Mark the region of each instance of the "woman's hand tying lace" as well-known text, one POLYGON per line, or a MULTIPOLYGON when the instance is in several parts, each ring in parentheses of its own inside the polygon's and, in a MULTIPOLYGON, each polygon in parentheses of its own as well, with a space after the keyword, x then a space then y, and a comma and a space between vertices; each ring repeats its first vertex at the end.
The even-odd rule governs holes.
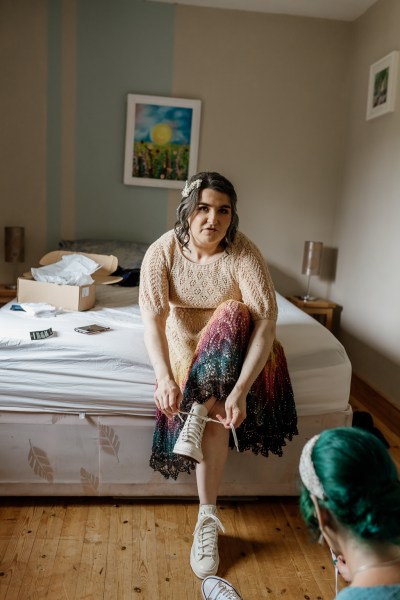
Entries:
POLYGON ((172 418, 174 414, 178 414, 179 406, 182 400, 182 394, 180 388, 174 380, 166 377, 157 382, 157 387, 154 395, 155 403, 159 410, 169 418, 172 418))
POLYGON ((216 418, 223 424, 225 428, 229 429, 231 424, 237 429, 246 418, 246 395, 239 392, 233 389, 227 398, 225 402, 225 418, 218 414, 217 413, 216 418))

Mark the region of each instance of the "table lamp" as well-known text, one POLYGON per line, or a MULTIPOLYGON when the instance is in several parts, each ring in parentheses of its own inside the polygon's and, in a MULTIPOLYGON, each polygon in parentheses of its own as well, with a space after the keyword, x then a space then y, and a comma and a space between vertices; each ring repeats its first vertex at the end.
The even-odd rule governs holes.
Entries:
POLYGON ((25 259, 25 234, 24 227, 18 227, 15 226, 11 227, 5 227, 5 237, 4 235, 5 245, 4 249, 5 253, 5 261, 14 264, 14 281, 5 287, 9 289, 16 289, 17 274, 17 267, 18 263, 23 263, 25 259))
POLYGON ((301 296, 301 299, 305 301, 315 300, 317 298, 310 295, 310 279, 312 275, 319 275, 321 270, 323 243, 314 241, 306 241, 304 245, 304 250, 302 268, 302 274, 308 275, 308 280, 307 291, 305 295, 301 296))

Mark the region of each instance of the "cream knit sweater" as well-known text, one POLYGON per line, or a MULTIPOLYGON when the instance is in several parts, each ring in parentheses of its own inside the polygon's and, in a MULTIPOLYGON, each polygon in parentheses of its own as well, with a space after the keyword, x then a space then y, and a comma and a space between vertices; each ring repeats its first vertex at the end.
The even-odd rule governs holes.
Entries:
POLYGON ((202 331, 211 317, 214 311, 222 302, 232 299, 245 303, 249 310, 253 320, 266 319, 277 320, 277 308, 274 288, 265 262, 258 248, 243 234, 238 231, 232 248, 212 262, 207 264, 193 263, 182 254, 181 247, 173 230, 163 235, 150 246, 144 258, 141 268, 139 302, 141 308, 157 315, 168 315, 166 329, 171 363, 176 381, 181 384, 189 367, 202 331))

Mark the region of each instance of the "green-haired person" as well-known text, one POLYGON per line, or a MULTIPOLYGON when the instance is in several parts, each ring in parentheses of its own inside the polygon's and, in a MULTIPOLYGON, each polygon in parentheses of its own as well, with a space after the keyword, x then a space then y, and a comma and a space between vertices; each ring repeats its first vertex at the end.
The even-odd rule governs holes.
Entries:
POLYGON ((300 461, 300 475, 303 486, 300 498, 301 512, 309 528, 316 533, 320 532, 331 549, 337 568, 350 585, 340 591, 337 597, 341 600, 400 600, 400 484, 396 467, 384 445, 376 436, 357 428, 336 428, 327 430, 309 440, 303 449, 300 461))

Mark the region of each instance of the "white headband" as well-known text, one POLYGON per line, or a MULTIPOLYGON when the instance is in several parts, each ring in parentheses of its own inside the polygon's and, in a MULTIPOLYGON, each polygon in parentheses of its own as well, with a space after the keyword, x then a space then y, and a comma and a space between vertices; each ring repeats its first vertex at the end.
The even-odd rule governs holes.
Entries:
POLYGON ((188 181, 185 182, 185 186, 181 193, 182 197, 184 198, 188 197, 193 190, 193 189, 197 188, 197 189, 201 186, 202 182, 202 179, 196 179, 189 185, 188 186, 188 181))
POLYGON ((321 500, 325 498, 323 487, 315 471, 314 465, 311 457, 312 451, 316 443, 319 438, 319 434, 311 438, 305 445, 300 458, 299 469, 301 479, 304 485, 311 494, 321 500))

